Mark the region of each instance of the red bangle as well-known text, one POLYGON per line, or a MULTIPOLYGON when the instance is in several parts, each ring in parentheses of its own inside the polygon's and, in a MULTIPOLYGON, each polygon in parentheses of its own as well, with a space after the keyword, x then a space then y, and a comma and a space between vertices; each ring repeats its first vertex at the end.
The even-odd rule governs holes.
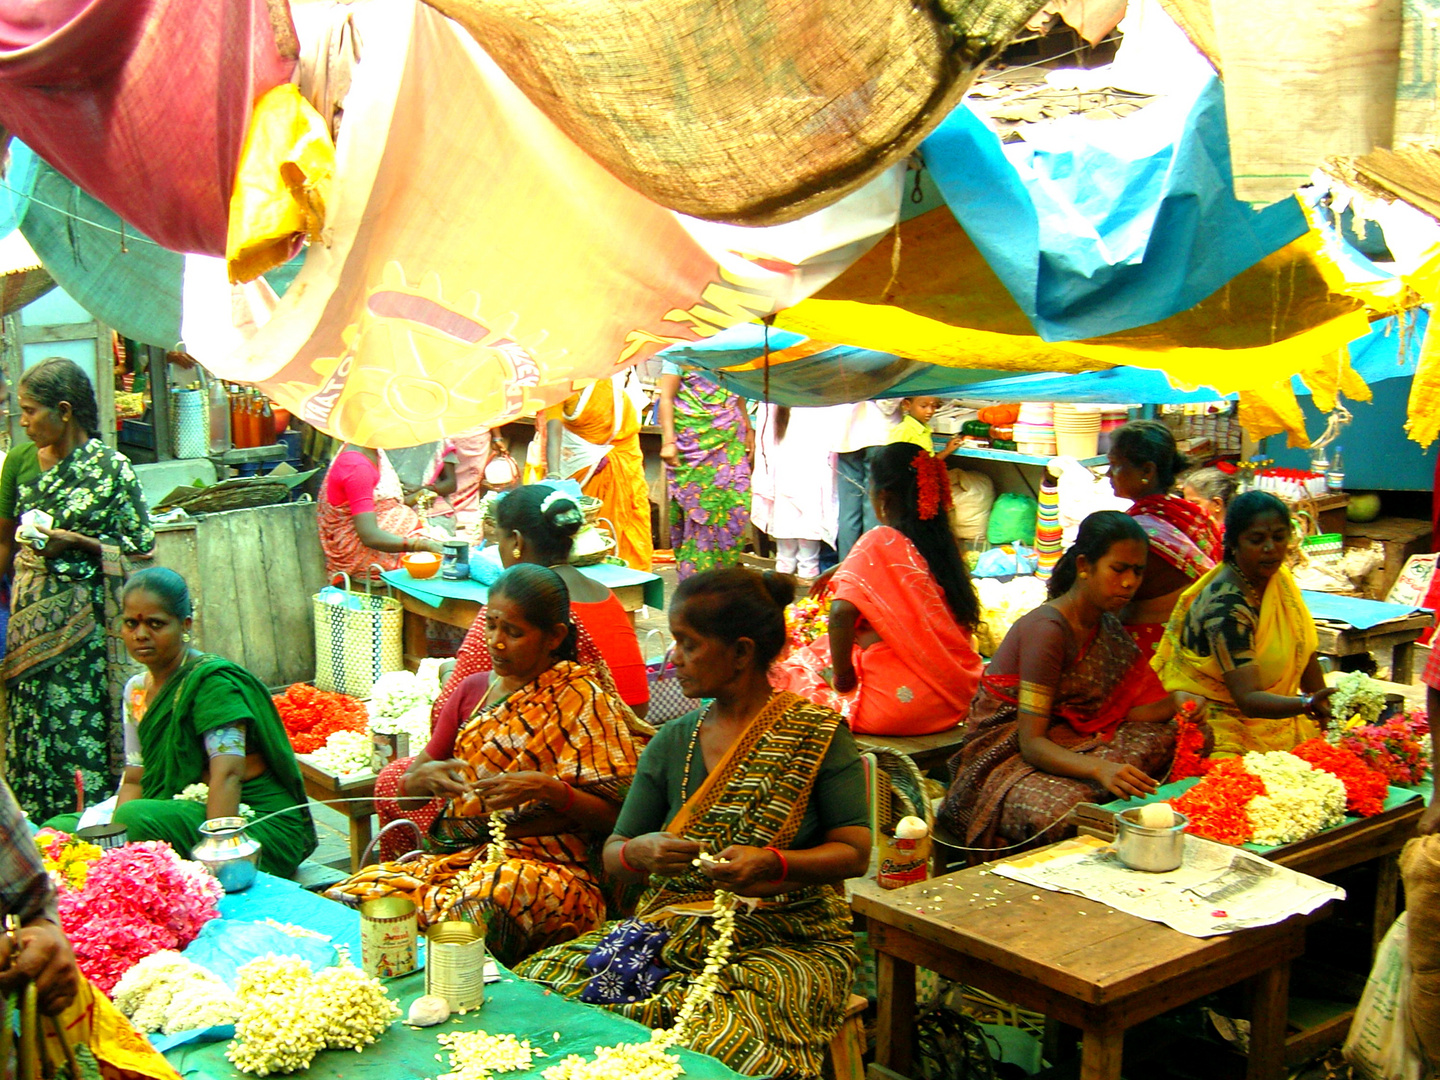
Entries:
POLYGON ((785 881, 788 876, 788 861, 784 853, 774 846, 767 846, 762 849, 771 852, 779 859, 781 866, 781 872, 778 878, 772 879, 776 883, 780 883, 785 881))
POLYGON ((618 854, 619 860, 623 868, 629 872, 634 873, 642 873, 639 869, 629 864, 625 857, 625 849, 630 841, 628 839, 623 842, 618 854))
POLYGON ((563 782, 566 790, 566 800, 563 806, 557 808, 557 812, 563 815, 567 813, 573 805, 575 800, 575 788, 569 784, 563 782))

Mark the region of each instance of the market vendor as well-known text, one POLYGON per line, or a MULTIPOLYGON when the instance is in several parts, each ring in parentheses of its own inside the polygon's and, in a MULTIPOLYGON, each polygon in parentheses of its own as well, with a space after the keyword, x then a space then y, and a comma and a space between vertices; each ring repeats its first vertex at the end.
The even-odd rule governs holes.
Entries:
POLYGON ((1113 432, 1109 460, 1109 476, 1115 495, 1135 501, 1126 511, 1140 523, 1149 539, 1150 557, 1144 577, 1131 603, 1119 614, 1124 625, 1149 656, 1156 649, 1179 594, 1214 566, 1221 547, 1219 529, 1201 507, 1170 492, 1178 474, 1190 464, 1178 449, 1169 427, 1155 420, 1141 420, 1128 423, 1113 432))
POLYGON ((586 495, 602 500, 600 515, 614 528, 618 557, 633 569, 650 572, 653 558, 650 504, 640 440, 640 414, 618 377, 602 378, 568 398, 561 406, 561 440, 558 475, 576 481, 586 495))
POLYGON ((909 443, 895 443, 878 450, 870 459, 872 498, 881 525, 863 534, 829 581, 832 598, 827 634, 792 653, 772 668, 771 684, 845 713, 855 733, 911 736, 952 729, 966 718, 983 666, 972 636, 979 617, 979 601, 949 524, 950 487, 943 461, 909 443))
POLYGON ((1289 508, 1273 494, 1254 490, 1237 496, 1226 511, 1223 562, 1203 576, 1180 596, 1152 665, 1167 688, 1201 695, 1209 701, 1208 719, 1215 734, 1215 757, 1235 756, 1250 751, 1286 751, 1319 734, 1318 722, 1329 718, 1330 695, 1316 655, 1317 635, 1313 620, 1285 560, 1294 538, 1289 508))
MULTIPOLYGON (((199 827, 208 819, 237 816, 244 805, 255 822, 247 830, 261 844, 260 869, 289 878, 318 843, 296 757, 266 687, 242 667, 190 647, 193 607, 184 578, 168 568, 152 567, 132 575, 122 591, 121 636, 130 655, 147 669, 128 680, 124 694, 125 767, 111 820, 125 827, 129 841, 163 840, 184 857, 200 842, 199 827), (178 798, 194 785, 206 785, 201 798, 178 798)), ((47 826, 73 834, 79 814, 50 819, 47 826)))
POLYGON ((1200 702, 1194 694, 1168 692, 1151 670, 1144 654, 1115 614, 1131 603, 1147 568, 1150 554, 1145 532, 1134 518, 1117 511, 1101 511, 1084 518, 1075 542, 1056 565, 1048 584, 1049 601, 1019 619, 1010 629, 982 679, 971 708, 964 741, 950 763, 953 778, 939 814, 940 821, 967 846, 988 849, 1058 838, 1070 811, 1079 803, 1149 795, 1167 774, 1176 750, 1176 727, 1169 722, 1184 701, 1200 702))
POLYGON ((356 904, 383 896, 402 895, 416 902, 422 926, 455 917, 486 925, 487 949, 502 962, 511 966, 537 949, 584 933, 603 923, 606 908, 600 882, 591 866, 592 846, 609 833, 634 772, 638 754, 625 706, 578 658, 566 583, 552 569, 526 564, 509 568, 491 587, 483 617, 493 673, 454 736, 449 756, 418 754, 405 772, 401 793, 421 806, 438 796, 448 800, 444 813, 430 825, 426 844, 433 852, 403 863, 389 862, 367 868, 326 892, 330 898, 356 904), (503 840, 490 862, 491 813, 503 813, 503 840))
POLYGON ((678 677, 685 694, 714 704, 664 725, 643 753, 640 769, 604 851, 606 871, 624 881, 649 881, 636 919, 609 925, 569 944, 547 949, 518 966, 516 973, 656 1028, 672 1026, 685 994, 705 971, 707 946, 716 938, 710 920, 688 912, 711 910, 717 888, 765 901, 754 909, 738 908, 730 959, 715 973, 715 993, 696 1015, 683 1046, 713 1056, 741 1074, 793 1079, 819 1077, 828 1043, 841 1022, 857 966, 850 912, 839 887, 868 867, 870 842, 863 770, 854 741, 839 714, 769 686, 767 671, 786 641, 784 610, 794 592, 787 578, 731 568, 698 573, 679 584, 669 610, 678 677), (693 865, 702 850, 719 861, 693 865))
POLYGON ((384 451, 346 443, 332 461, 320 490, 319 509, 320 540, 329 574, 347 573, 352 578, 369 578, 373 573, 372 564, 383 570, 399 569, 403 553, 414 551, 442 552, 440 534, 431 530, 419 513, 405 502, 405 493, 399 478, 384 451))

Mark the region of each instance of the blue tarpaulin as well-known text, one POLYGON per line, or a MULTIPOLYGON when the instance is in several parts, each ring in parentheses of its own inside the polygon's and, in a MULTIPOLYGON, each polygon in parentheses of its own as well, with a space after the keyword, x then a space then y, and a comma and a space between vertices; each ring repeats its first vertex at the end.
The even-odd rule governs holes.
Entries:
POLYGON ((1160 321, 1199 302, 1241 272, 1302 235, 1308 227, 1299 204, 1292 198, 1257 212, 1233 197, 1228 133, 1221 84, 1212 77, 1191 93, 1160 98, 1120 121, 1097 121, 1079 117, 1027 128, 1025 139, 1007 144, 968 106, 959 106, 921 146, 922 156, 949 207, 1044 340, 1059 341, 1097 337, 1160 321))

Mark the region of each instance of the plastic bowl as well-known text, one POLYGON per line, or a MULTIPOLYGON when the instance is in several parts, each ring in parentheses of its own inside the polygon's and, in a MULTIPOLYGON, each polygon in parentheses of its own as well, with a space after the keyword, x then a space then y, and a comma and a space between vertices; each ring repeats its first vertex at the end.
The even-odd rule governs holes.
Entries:
POLYGON ((421 579, 433 577, 439 570, 441 566, 441 557, 431 552, 410 552, 403 556, 401 562, 403 567, 412 578, 421 579))

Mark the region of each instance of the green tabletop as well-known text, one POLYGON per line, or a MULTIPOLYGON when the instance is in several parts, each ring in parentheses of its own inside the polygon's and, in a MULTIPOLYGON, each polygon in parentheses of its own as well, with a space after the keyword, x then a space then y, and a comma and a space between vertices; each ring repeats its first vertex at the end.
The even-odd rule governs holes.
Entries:
MULTIPOLYGON (((431 1078, 448 1071, 448 1055, 437 1061, 436 1054, 446 1054, 435 1038, 441 1032, 482 1030, 492 1034, 511 1033, 548 1055, 533 1062, 530 1071, 504 1074, 518 1078, 540 1077, 540 1072, 572 1053, 590 1056, 597 1046, 649 1040, 651 1030, 619 1015, 551 993, 539 985, 518 978, 502 967, 500 981, 487 984, 482 1008, 435 1027, 416 1029, 396 1020, 378 1042, 361 1051, 322 1051, 302 1076, 317 1080, 431 1078)), ((222 898, 219 911, 225 919, 261 921, 267 917, 316 930, 349 949, 359 961, 359 916, 353 909, 307 892, 294 883, 262 873, 253 888, 222 898)), ((226 1041, 186 1043, 168 1050, 165 1056, 182 1076, 229 1080, 241 1076, 225 1057, 226 1041)), ((711 1056, 678 1050, 689 1080, 732 1080, 740 1076, 711 1056)), ((424 971, 386 981, 387 990, 405 1016, 412 1001, 424 993, 424 971)))
MULTIPOLYGON (((1199 777, 1191 777, 1183 780, 1161 786, 1152 795, 1108 802, 1104 808, 1117 813, 1154 802, 1173 802, 1199 782, 1199 777)), ((1418 799, 1425 799, 1423 792, 1393 785, 1389 785, 1382 811, 1389 811, 1418 799)), ((1247 850, 1263 855, 1278 851, 1288 845, 1264 846, 1251 843, 1241 845, 1247 850)), ((1357 815, 1347 815, 1341 823, 1321 832, 1329 832, 1365 820, 1357 815)))
MULTIPOLYGON (((423 579, 412 578, 406 570, 384 571, 381 576, 386 583, 433 607, 438 607, 446 598, 483 604, 488 596, 488 588, 478 581, 469 579, 451 580, 436 576, 423 579)), ((576 568, 579 572, 612 590, 620 587, 638 585, 643 586, 643 601, 647 606, 664 610, 664 581, 657 575, 607 563, 602 564, 576 568)))

